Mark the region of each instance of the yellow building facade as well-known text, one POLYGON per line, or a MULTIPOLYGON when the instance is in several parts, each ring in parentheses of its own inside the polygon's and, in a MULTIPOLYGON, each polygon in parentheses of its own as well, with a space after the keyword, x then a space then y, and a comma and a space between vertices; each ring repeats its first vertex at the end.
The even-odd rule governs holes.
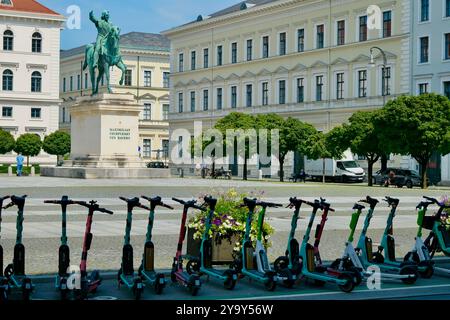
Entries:
MULTIPOLYGON (((169 57, 170 45, 167 38, 158 34, 132 32, 121 36, 120 45, 122 56, 127 69, 124 86, 119 85, 121 71, 117 68, 113 68, 111 75, 111 81, 113 92, 118 93, 131 93, 142 107, 139 124, 140 136, 140 153, 142 158, 151 161, 161 161, 168 162, 169 133, 168 117, 170 100, 169 93, 170 62, 169 57)), ((76 98, 82 95, 90 95, 92 90, 88 71, 81 70, 84 59, 84 47, 61 51, 61 57, 60 96, 63 101, 60 107, 60 129, 70 132, 70 106, 74 103, 76 98)), ((104 92, 106 82, 102 82, 99 91, 104 92)))
MULTIPOLYGON (((325 132, 346 121, 356 110, 370 110, 381 108, 385 101, 410 92, 410 1, 334 0, 250 0, 189 23, 163 32, 171 40, 171 91, 170 132, 182 128, 192 131, 194 121, 202 121, 204 128, 212 127, 216 121, 233 111, 257 114, 262 113, 276 113, 286 117, 291 116, 312 124, 318 129, 325 132), (371 30, 371 18, 367 14, 368 6, 376 4, 381 11, 374 16, 380 21, 379 29, 371 30), (384 60, 381 49, 386 57, 385 77, 383 77, 384 60)), ((172 137, 174 144, 178 137, 172 137)))

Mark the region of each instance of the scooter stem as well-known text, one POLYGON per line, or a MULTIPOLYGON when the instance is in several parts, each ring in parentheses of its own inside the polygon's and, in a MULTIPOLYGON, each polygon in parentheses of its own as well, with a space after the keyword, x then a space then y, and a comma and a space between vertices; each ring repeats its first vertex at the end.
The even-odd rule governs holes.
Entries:
POLYGON ((264 205, 261 209, 260 213, 259 211, 258 224, 257 226, 258 230, 257 239, 258 241, 262 241, 262 234, 263 226, 266 212, 266 208, 264 205))
POLYGON ((93 220, 94 208, 90 207, 89 210, 88 217, 86 223, 86 228, 83 243, 83 248, 80 265, 80 269, 82 276, 87 274, 86 273, 87 267, 88 245, 88 241, 89 235, 91 231, 92 222, 93 220))

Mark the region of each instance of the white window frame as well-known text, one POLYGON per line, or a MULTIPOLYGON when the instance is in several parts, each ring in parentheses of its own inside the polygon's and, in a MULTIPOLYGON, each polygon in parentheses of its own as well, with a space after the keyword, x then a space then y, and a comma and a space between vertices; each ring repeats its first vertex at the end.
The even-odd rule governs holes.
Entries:
POLYGON ((417 38, 417 54, 416 61, 417 65, 424 65, 431 64, 431 56, 432 58, 431 51, 431 47, 432 49, 431 42, 431 35, 429 34, 425 34, 423 35, 419 35, 417 38), (421 38, 426 38, 424 37, 428 37, 428 61, 426 62, 421 62, 421 38))
POLYGON ((326 31, 327 29, 327 24, 324 20, 323 22, 318 22, 314 24, 313 28, 314 39, 313 48, 316 50, 321 50, 327 48, 327 43, 326 39, 327 35, 326 31), (324 33, 323 40, 323 48, 318 48, 317 43, 317 28, 319 25, 323 25, 324 26, 324 30, 323 35, 324 33))
POLYGON ((343 18, 343 17, 339 18, 336 18, 334 24, 334 45, 337 46, 343 46, 347 44, 348 42, 347 34, 348 28, 347 28, 349 24, 348 25, 348 21, 347 17, 343 18), (338 44, 338 22, 341 22, 339 21, 344 21, 344 43, 339 45, 338 44))
MULTIPOLYGON (((285 56, 289 54, 289 47, 288 34, 289 34, 288 30, 281 30, 277 32, 277 56, 281 56, 285 56), (280 47, 281 41, 281 34, 282 34, 285 33, 285 53, 282 55, 280 53, 281 45, 280 47)), ((269 58, 270 56, 270 44, 269 46, 269 58)), ((270 37, 269 39, 269 44, 270 42, 270 37)))
POLYGON ((271 58, 271 54, 270 49, 271 51, 270 38, 271 38, 269 33, 265 34, 261 34, 260 39, 260 57, 261 59, 267 59, 271 58), (268 56, 265 58, 264 57, 264 37, 268 37, 268 56))

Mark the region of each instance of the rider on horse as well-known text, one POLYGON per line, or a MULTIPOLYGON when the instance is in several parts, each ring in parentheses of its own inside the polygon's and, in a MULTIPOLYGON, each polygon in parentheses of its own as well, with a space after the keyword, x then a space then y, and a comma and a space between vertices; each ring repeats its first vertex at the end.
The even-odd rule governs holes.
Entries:
POLYGON ((108 37, 114 25, 109 21, 109 11, 106 10, 102 12, 101 19, 96 19, 92 10, 89 15, 90 20, 94 23, 97 29, 98 33, 95 46, 94 53, 94 63, 93 67, 97 69, 100 54, 102 53, 108 37))

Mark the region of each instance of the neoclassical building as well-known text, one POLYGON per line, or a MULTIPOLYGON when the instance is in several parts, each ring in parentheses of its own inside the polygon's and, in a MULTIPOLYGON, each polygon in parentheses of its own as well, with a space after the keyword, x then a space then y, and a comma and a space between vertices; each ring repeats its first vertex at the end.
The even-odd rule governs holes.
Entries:
MULTIPOLYGON (((170 129, 171 133, 178 129, 186 129, 193 133, 194 121, 202 121, 204 128, 212 127, 216 121, 232 111, 252 113, 276 113, 286 117, 291 116, 312 124, 318 129, 325 132, 346 121, 355 111, 380 109, 387 100, 410 92, 410 28, 411 10, 410 1, 375 0, 248 0, 207 16, 199 16, 197 20, 162 32, 171 40, 171 92, 170 129), (367 8, 374 3, 379 7, 380 28, 372 31, 368 26, 367 8), (386 55, 386 66, 381 51, 372 47, 379 47, 386 55)), ((249 168, 251 175, 255 176, 259 168, 258 161, 254 160, 249 168)), ((300 165, 302 156, 293 158, 291 171, 300 165)), ((180 143, 180 137, 170 136, 174 147, 180 143)), ((271 175, 276 174, 277 163, 273 162, 271 175)), ((241 168, 233 165, 234 174, 241 173, 241 168)), ((192 165, 185 165, 190 168, 189 172, 193 172, 192 165)), ((410 161, 402 158, 396 161, 410 161)))
MULTIPOLYGON (((0 0, 0 35, 2 39, 2 44, 0 48, 0 72, 1 76, 0 93, 0 128, 10 132, 16 138, 25 133, 36 133, 42 138, 58 129, 59 83, 60 49, 60 34, 65 18, 61 15, 33 0, 0 0)), ((42 152, 39 156, 33 157, 30 161, 40 163, 54 163, 56 158, 42 152)), ((9 163, 15 161, 15 153, 0 156, 0 163, 9 163)))
MULTIPOLYGON (((139 126, 140 132, 140 139, 141 157, 150 160, 168 161, 169 136, 168 131, 169 126, 168 119, 170 101, 169 96, 169 82, 170 68, 169 64, 170 44, 167 38, 159 34, 132 32, 120 36, 120 47, 124 62, 127 67, 124 85, 120 86, 119 82, 122 72, 117 68, 113 68, 111 75, 112 90, 117 93, 131 93, 142 107, 139 126)), ((91 84, 88 70, 83 71, 82 66, 85 56, 85 46, 61 51, 60 96, 63 101, 60 107, 59 125, 62 130, 70 131, 70 107, 80 95, 91 95, 91 84)), ((99 92, 106 91, 103 80, 99 92)))

